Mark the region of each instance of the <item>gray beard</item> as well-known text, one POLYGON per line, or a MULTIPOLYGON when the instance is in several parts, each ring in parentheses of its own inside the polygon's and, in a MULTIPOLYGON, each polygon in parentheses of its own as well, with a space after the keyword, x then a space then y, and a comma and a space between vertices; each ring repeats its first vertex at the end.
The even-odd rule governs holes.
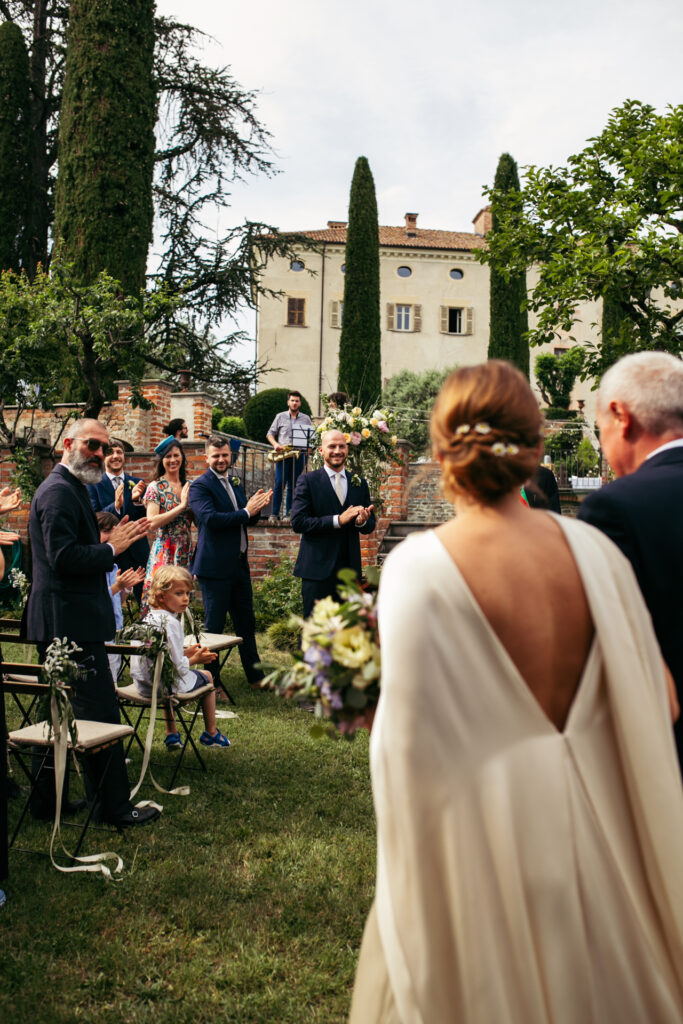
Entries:
POLYGON ((72 449, 67 467, 71 473, 82 483, 86 485, 96 485, 102 480, 102 467, 97 468, 88 464, 88 457, 72 449))

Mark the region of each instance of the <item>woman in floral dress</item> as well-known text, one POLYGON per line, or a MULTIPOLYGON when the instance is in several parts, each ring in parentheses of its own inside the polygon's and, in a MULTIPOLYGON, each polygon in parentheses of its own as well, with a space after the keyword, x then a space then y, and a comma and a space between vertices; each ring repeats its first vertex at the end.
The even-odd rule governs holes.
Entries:
POLYGON ((191 534, 192 514, 188 507, 189 483, 186 479, 186 460, 184 451, 179 443, 172 443, 164 451, 158 463, 154 476, 143 497, 150 531, 157 530, 151 546, 143 589, 141 607, 142 618, 149 612, 147 597, 152 576, 160 565, 175 564, 188 568, 191 551, 191 534))

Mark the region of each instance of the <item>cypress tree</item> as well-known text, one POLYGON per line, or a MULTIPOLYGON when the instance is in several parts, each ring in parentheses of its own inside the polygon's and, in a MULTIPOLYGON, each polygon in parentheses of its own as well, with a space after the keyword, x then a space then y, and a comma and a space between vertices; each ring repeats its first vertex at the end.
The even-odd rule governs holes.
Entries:
POLYGON ((378 217, 374 181, 367 159, 361 155, 356 162, 350 194, 346 250, 343 319, 339 353, 338 389, 348 393, 353 402, 363 407, 378 401, 381 393, 381 348, 378 217))
POLYGON ((28 54, 20 28, 10 21, 0 24, 0 268, 18 271, 26 265, 26 231, 30 192, 30 106, 28 54))
POLYGON ((152 237, 153 210, 152 189, 155 144, 156 94, 153 76, 154 36, 154 0, 71 0, 64 84, 59 133, 59 170, 56 193, 56 234, 63 246, 63 256, 74 263, 77 277, 88 284, 104 269, 122 284, 125 292, 133 295, 144 286, 148 248, 152 237))
MULTIPOLYGON (((488 358, 506 359, 516 365, 529 378, 529 345, 523 334, 528 330, 528 314, 522 307, 526 292, 526 274, 506 274, 493 261, 490 265, 490 329, 488 358)), ((491 208, 493 233, 500 227, 495 193, 503 193, 520 189, 517 164, 510 154, 504 153, 500 158, 495 177, 491 208)))

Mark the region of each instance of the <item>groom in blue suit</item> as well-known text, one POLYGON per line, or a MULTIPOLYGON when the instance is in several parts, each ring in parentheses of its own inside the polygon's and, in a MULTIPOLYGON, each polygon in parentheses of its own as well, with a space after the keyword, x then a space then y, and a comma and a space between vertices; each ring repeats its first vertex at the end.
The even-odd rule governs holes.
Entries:
POLYGON ((361 577, 360 533, 369 534, 375 529, 375 518, 366 479, 355 485, 345 467, 348 454, 348 445, 343 434, 337 430, 330 430, 323 434, 320 448, 324 462, 323 468, 301 476, 297 483, 292 506, 291 522, 293 530, 303 536, 293 574, 302 579, 303 614, 305 618, 311 614, 315 601, 326 596, 336 596, 337 576, 340 569, 351 568, 361 577))
MULTIPOLYGON (((271 501, 272 491, 258 490, 248 501, 238 478, 228 473, 239 449, 240 441, 213 436, 206 441, 205 454, 208 470, 190 485, 189 502, 198 528, 198 540, 190 569, 201 585, 205 615, 206 632, 222 633, 229 612, 235 634, 244 638, 239 650, 244 671, 251 686, 256 688, 264 673, 254 667, 260 660, 256 645, 252 590, 247 554, 248 547, 247 528, 258 520, 261 510, 271 501)), ((214 676, 215 685, 220 686, 220 680, 214 676)), ((216 671, 217 661, 210 666, 216 671)))

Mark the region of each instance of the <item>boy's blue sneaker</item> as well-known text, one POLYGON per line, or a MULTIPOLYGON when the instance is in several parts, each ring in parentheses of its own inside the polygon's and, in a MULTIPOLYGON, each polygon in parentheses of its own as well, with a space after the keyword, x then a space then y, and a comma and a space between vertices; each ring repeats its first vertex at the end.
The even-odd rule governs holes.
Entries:
POLYGON ((230 741, 218 729, 216 733, 213 737, 206 731, 203 732, 199 738, 201 744, 207 747, 217 746, 218 747, 226 748, 230 746, 230 741))
POLYGON ((180 750, 184 746, 179 732, 167 734, 164 741, 167 750, 180 750))

